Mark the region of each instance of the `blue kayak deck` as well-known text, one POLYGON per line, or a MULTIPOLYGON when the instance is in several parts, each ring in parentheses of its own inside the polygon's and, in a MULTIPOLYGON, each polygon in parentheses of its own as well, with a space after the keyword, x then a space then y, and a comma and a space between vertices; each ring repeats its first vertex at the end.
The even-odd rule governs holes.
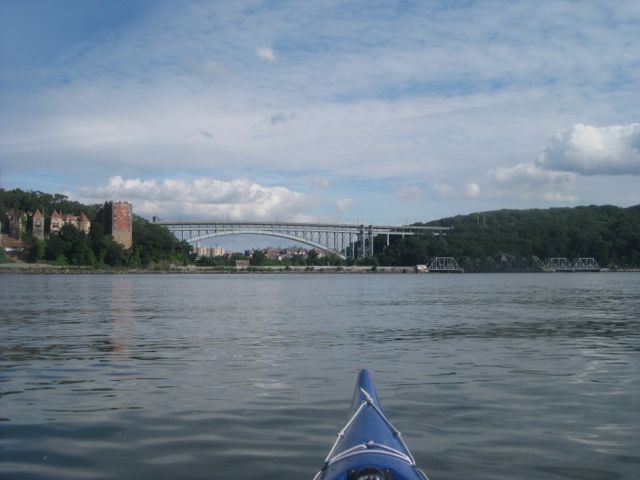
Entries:
POLYGON ((383 411, 370 374, 367 369, 360 371, 354 393, 350 418, 340 432, 326 459, 323 467, 313 480, 356 480, 360 479, 391 480, 428 480, 425 474, 416 467, 415 462, 399 431, 389 421, 383 411))

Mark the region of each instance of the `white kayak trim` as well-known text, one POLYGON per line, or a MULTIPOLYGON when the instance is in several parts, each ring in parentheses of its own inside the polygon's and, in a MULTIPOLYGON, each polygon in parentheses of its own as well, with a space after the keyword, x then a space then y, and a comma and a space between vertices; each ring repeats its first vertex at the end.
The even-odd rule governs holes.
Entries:
POLYGON ((392 456, 411 464, 411 461, 409 457, 403 453, 395 449, 381 444, 377 444, 372 441, 369 442, 357 445, 346 450, 334 456, 327 464, 328 466, 345 459, 359 454, 372 453, 392 456))

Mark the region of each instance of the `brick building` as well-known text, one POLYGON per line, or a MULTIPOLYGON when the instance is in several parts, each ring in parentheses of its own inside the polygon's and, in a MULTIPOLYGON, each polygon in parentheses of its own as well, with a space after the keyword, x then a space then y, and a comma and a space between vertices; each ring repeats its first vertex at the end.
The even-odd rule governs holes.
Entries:
POLYGON ((104 219, 106 232, 109 233, 114 241, 120 244, 126 249, 132 248, 132 224, 133 220, 132 209, 132 203, 121 201, 110 201, 104 203, 104 219))

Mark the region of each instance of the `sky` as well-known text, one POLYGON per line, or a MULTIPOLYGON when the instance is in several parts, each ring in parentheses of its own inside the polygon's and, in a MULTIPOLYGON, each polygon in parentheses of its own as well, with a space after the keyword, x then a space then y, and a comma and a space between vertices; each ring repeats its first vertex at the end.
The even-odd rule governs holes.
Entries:
POLYGON ((626 1, 329 1, 3 0, 0 4, 0 187, 63 193, 81 202, 96 203, 111 199, 132 201, 136 214, 166 219, 315 221, 402 224, 499 208, 541 208, 592 204, 637 205, 640 198, 640 1, 626 1))

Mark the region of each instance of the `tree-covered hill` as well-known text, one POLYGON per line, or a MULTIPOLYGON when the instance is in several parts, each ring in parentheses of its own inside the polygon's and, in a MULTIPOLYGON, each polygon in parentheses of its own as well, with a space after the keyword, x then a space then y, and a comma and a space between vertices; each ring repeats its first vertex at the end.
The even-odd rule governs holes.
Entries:
POLYGON ((66 195, 57 193, 53 194, 37 191, 26 191, 19 189, 8 190, 0 189, 0 219, 4 220, 7 213, 11 210, 21 210, 27 212, 33 212, 38 208, 47 216, 51 215, 54 209, 60 212, 78 215, 82 212, 88 215, 90 219, 94 218, 101 206, 100 204, 90 205, 84 205, 78 202, 70 200, 66 195))
POLYGON ((133 247, 127 251, 106 233, 104 227, 102 205, 86 205, 70 200, 63 194, 52 194, 36 191, 23 191, 19 189, 7 191, 0 189, 0 218, 4 233, 8 233, 7 213, 12 210, 21 210, 29 213, 39 208, 48 218, 54 209, 61 213, 71 213, 78 215, 83 212, 88 216, 91 222, 91 230, 87 235, 70 225, 65 225, 59 234, 49 235, 45 241, 27 236, 26 240, 30 247, 28 259, 32 261, 46 260, 58 263, 75 265, 136 267, 167 263, 184 264, 190 262, 190 246, 185 242, 179 241, 163 227, 151 223, 140 217, 134 215, 133 224, 133 247))
POLYGON ((450 235, 442 237, 425 236, 407 237, 403 240, 398 239, 385 249, 380 241, 377 245, 378 261, 383 265, 409 265, 425 262, 427 258, 437 256, 454 256, 467 271, 536 270, 536 265, 532 258, 565 257, 572 259, 583 257, 594 257, 602 266, 621 267, 640 267, 640 206, 625 208, 606 205, 563 208, 516 210, 501 210, 451 217, 428 223, 428 225, 453 226, 455 230, 450 235))

